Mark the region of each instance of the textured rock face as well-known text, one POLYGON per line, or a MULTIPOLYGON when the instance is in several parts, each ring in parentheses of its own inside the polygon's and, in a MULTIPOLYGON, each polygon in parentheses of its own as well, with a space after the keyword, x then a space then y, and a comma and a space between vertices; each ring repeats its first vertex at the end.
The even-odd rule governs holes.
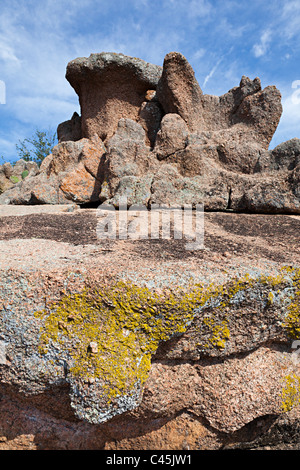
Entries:
POLYGON ((27 177, 26 181, 17 185, 9 191, 4 193, 2 197, 2 203, 21 204, 69 204, 73 202, 78 202, 83 203, 98 200, 99 193, 101 185, 102 172, 101 168, 102 162, 101 158, 104 153, 104 149, 102 141, 97 136, 94 140, 82 139, 75 142, 71 141, 62 142, 53 148, 52 154, 46 157, 41 166, 38 177, 27 177))
POLYGON ((93 54, 87 59, 80 58, 70 62, 67 68, 66 77, 79 96, 82 116, 82 137, 91 138, 96 132, 103 141, 109 139, 114 133, 120 118, 130 118, 137 121, 140 107, 145 100, 145 93, 150 89, 155 89, 161 73, 161 67, 150 64, 136 58, 130 58, 121 54, 107 53, 93 54))
POLYGON ((114 240, 109 243, 96 237, 98 218, 94 209, 63 212, 67 207, 25 207, 4 207, 0 216, 0 448, 53 449, 221 449, 225 446, 247 448, 297 448, 299 444, 300 367, 298 351, 292 342, 299 337, 300 293, 300 256, 298 240, 299 222, 298 216, 215 213, 205 214, 205 250, 186 251, 181 240, 114 240))
POLYGON ((162 76, 158 84, 157 95, 159 102, 161 103, 165 113, 176 113, 180 115, 187 124, 191 132, 195 131, 201 128, 203 118, 202 107, 202 91, 194 75, 193 69, 184 56, 178 53, 169 53, 165 58, 162 76))
POLYGON ((57 135, 59 143, 65 141, 76 141, 81 139, 82 137, 81 124, 81 117, 76 113, 74 113, 71 119, 62 123, 58 125, 57 131, 57 135))
MULTIPOLYGON (((188 61, 180 54, 173 52, 167 55, 162 68, 123 55, 104 53, 72 61, 67 68, 67 78, 78 94, 82 112, 58 126, 59 143, 38 169, 27 166, 28 176, 0 196, 0 449, 171 449, 299 449, 300 397, 300 371, 298 349, 300 314, 300 256, 298 239, 300 204, 300 139, 295 138, 269 151, 268 146, 281 116, 280 92, 274 87, 261 88, 260 80, 242 77, 240 84, 221 97, 203 95, 188 61), (118 207, 119 222, 123 214, 119 199, 125 195, 129 206, 144 204, 148 218, 154 204, 181 206, 201 204, 214 212, 205 213, 204 249, 186 250, 186 239, 104 239, 99 236, 99 213, 92 209, 76 210, 78 204, 106 202, 118 207)), ((25 162, 21 161, 14 167, 6 163, 0 169, 0 183, 25 170, 25 162)))
POLYGON ((0 204, 41 203, 72 203, 107 202, 118 206, 120 197, 127 196, 129 204, 145 204, 149 207, 153 204, 204 204, 205 210, 228 210, 276 213, 285 212, 300 213, 299 186, 299 139, 295 138, 280 145, 274 150, 267 149, 281 117, 282 109, 280 92, 273 85, 262 89, 259 78, 251 79, 243 75, 240 84, 219 97, 203 94, 195 77, 192 67, 180 53, 172 52, 165 57, 163 67, 153 65, 136 58, 110 53, 93 54, 88 58, 78 58, 68 64, 66 76, 79 96, 81 117, 75 113, 71 119, 58 126, 59 143, 41 167, 39 175, 0 196, 0 204), (82 147, 94 149, 81 156, 82 147))

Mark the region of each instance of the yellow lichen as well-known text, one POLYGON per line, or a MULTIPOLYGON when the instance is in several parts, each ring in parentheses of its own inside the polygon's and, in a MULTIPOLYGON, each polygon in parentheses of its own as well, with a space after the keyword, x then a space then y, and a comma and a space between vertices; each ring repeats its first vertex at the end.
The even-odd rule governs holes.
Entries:
POLYGON ((204 334, 205 341, 197 346, 206 350, 214 348, 223 352, 230 337, 229 323, 235 320, 230 316, 232 303, 236 302, 253 287, 262 285, 266 291, 266 302, 269 306, 274 298, 273 290, 283 283, 286 276, 290 276, 296 293, 288 308, 289 312, 284 327, 296 334, 300 333, 299 308, 300 291, 298 270, 288 268, 275 277, 262 277, 256 280, 248 275, 240 279, 235 279, 226 285, 216 285, 212 283, 207 287, 200 285, 192 285, 184 290, 180 289, 167 290, 162 296, 146 287, 140 287, 131 283, 119 282, 112 286, 103 285, 92 288, 87 288, 82 292, 64 296, 60 301, 42 312, 37 312, 36 316, 42 319, 43 326, 41 331, 39 352, 44 355, 57 343, 68 355, 71 375, 89 380, 100 380, 104 395, 110 400, 145 383, 151 366, 151 358, 161 342, 166 341, 175 335, 184 334, 192 323, 196 335, 204 334), (90 343, 95 343, 96 347, 89 348, 90 343))
POLYGON ((290 299, 291 301, 287 308, 287 313, 284 321, 283 326, 286 330, 289 336, 293 339, 300 339, 300 269, 295 271, 295 275, 293 279, 293 285, 295 292, 292 298, 290 299))
POLYGON ((274 292, 270 291, 268 295, 268 304, 271 305, 273 304, 275 295, 274 296, 274 292))
POLYGON ((149 289, 119 282, 114 286, 91 291, 87 290, 78 294, 66 296, 57 304, 52 306, 50 311, 39 312, 35 315, 44 317, 44 327, 40 340, 40 354, 46 354, 50 343, 58 343, 62 346, 67 346, 72 357, 72 365, 69 372, 75 377, 94 378, 101 378, 105 394, 111 398, 120 394, 125 390, 132 390, 136 383, 143 384, 147 378, 150 367, 151 357, 156 350, 160 342, 168 340, 173 334, 185 332, 187 323, 193 318, 187 311, 184 316, 178 307, 178 301, 175 295, 171 293, 163 302, 155 293, 151 293, 149 289), (97 344, 97 354, 90 353, 89 346, 92 341, 97 344))
POLYGON ((295 374, 291 374, 284 377, 284 384, 281 395, 282 399, 282 412, 288 412, 292 410, 292 409, 300 404, 300 377, 295 374))
POLYGON ((207 318, 203 320, 204 324, 210 328, 211 334, 208 344, 204 345, 204 347, 208 347, 210 346, 215 347, 219 349, 224 349, 226 345, 226 341, 230 338, 230 334, 228 326, 228 321, 224 320, 219 323, 216 322, 215 319, 211 318, 207 318))

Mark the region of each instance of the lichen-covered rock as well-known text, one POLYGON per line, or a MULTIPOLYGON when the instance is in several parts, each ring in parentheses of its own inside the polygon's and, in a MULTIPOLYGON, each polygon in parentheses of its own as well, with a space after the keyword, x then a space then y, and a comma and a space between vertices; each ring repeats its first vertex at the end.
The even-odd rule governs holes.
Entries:
POLYGON ((295 169, 300 163, 300 138, 295 138, 280 144, 270 152, 270 170, 281 171, 290 171, 295 169))
POLYGON ((165 289, 163 293, 138 284, 112 280, 93 284, 80 272, 56 279, 54 274, 32 273, 22 277, 4 271, 1 286, 1 300, 9 299, 1 324, 1 341, 6 344, 7 361, 1 372, 1 383, 13 387, 28 398, 68 384, 71 408, 76 417, 92 425, 108 424, 113 417, 131 412, 141 419, 152 420, 161 417, 170 419, 187 409, 196 416, 204 418, 219 432, 233 433, 260 416, 283 413, 285 406, 288 411, 299 403, 300 395, 288 395, 284 384, 288 377, 297 377, 298 366, 287 352, 287 343, 297 336, 299 329, 299 269, 287 268, 279 271, 277 276, 246 277, 223 284, 205 287, 191 285, 186 289, 165 289), (20 295, 23 289, 30 289, 31 295, 20 295), (65 293, 60 293, 62 282, 66 287, 65 293))
POLYGON ((161 160, 176 152, 183 150, 186 147, 188 138, 188 128, 185 122, 178 114, 174 114, 170 113, 165 115, 162 119, 159 132, 157 133, 154 150, 156 154, 158 159, 161 160))
POLYGON ((104 179, 106 185, 100 195, 109 201, 113 201, 116 206, 121 195, 126 195, 130 204, 139 203, 146 204, 150 198, 151 194, 150 189, 152 179, 152 175, 156 162, 151 158, 151 154, 145 140, 145 131, 141 125, 130 119, 120 119, 117 130, 112 138, 108 141, 107 146, 104 179), (142 192, 138 189, 142 187, 142 192), (141 195, 142 199, 137 195, 141 195), (125 189, 125 194, 122 190, 125 189))
MULTIPOLYGON (((205 250, 185 251, 183 240, 111 240, 109 244, 97 237, 98 219, 94 211, 56 212, 46 207, 39 211, 26 207, 30 215, 24 215, 24 209, 5 207, 0 226, 0 386, 2 399, 0 405, 0 446, 18 447, 16 436, 22 435, 24 448, 131 448, 159 449, 169 429, 168 449, 222 448, 225 444, 246 442, 251 447, 264 432, 273 447, 271 423, 286 421, 292 412, 294 426, 299 421, 300 383, 298 351, 300 300, 299 248, 296 237, 299 222, 296 216, 219 213, 205 214, 205 250), (182 426, 187 435, 179 437, 182 426)), ((293 434, 293 445, 297 446, 300 438, 293 434)))
POLYGON ((233 179, 229 184, 232 189, 230 193, 230 209, 237 211, 269 213, 279 213, 283 212, 300 214, 300 203, 297 194, 298 182, 293 178, 294 172, 290 175, 286 176, 279 180, 274 178, 274 175, 267 175, 263 178, 259 178, 254 175, 247 178, 241 178, 237 181, 233 179))

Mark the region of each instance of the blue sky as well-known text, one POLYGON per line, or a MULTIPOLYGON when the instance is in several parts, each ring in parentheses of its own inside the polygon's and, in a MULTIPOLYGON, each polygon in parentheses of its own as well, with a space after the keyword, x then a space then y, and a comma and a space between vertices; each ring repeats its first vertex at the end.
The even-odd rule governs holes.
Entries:
POLYGON ((0 0, 0 155, 7 161, 17 160, 16 142, 33 135, 36 129, 55 131, 59 123, 70 118, 75 110, 80 113, 77 96, 65 78, 66 65, 72 59, 103 51, 116 52, 138 57, 162 66, 164 57, 170 51, 180 51, 192 65, 199 83, 204 93, 220 95, 239 84, 242 75, 261 78, 262 86, 276 85, 282 93, 283 114, 270 148, 293 137, 300 137, 300 0, 266 2, 258 0, 247 1, 223 0, 80 0, 0 0))

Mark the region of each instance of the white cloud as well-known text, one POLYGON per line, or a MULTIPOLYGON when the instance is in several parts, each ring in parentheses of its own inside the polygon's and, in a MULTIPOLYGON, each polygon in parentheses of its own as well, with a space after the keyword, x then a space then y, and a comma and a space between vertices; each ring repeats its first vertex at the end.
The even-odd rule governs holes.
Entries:
POLYGON ((283 6, 282 11, 281 24, 282 22, 282 29, 281 27, 282 35, 287 39, 291 39, 295 37, 299 36, 300 32, 299 23, 300 25, 300 1, 296 0, 286 1, 283 6))
POLYGON ((254 45, 253 48, 254 55, 258 58, 266 54, 268 50, 271 40, 272 34, 270 30, 265 30, 261 36, 260 41, 259 43, 254 45))
POLYGON ((15 66, 15 63, 20 64, 20 60, 17 57, 13 48, 6 44, 0 39, 0 60, 2 60, 6 62, 13 62, 15 66))
POLYGON ((32 96, 18 96, 11 105, 10 108, 14 113, 15 117, 20 121, 24 123, 30 124, 36 121, 36 115, 38 118, 39 126, 46 127, 50 124, 56 127, 59 124, 60 120, 65 120, 70 119, 74 111, 79 112, 79 106, 72 102, 52 97, 32 96))
POLYGON ((202 48, 198 49, 194 52, 194 53, 192 57, 193 60, 195 61, 201 59, 206 53, 206 49, 202 48))
POLYGON ((202 18, 209 15, 211 13, 212 9, 212 5, 208 1, 204 0, 193 0, 185 2, 187 7, 187 13, 190 18, 202 18))

